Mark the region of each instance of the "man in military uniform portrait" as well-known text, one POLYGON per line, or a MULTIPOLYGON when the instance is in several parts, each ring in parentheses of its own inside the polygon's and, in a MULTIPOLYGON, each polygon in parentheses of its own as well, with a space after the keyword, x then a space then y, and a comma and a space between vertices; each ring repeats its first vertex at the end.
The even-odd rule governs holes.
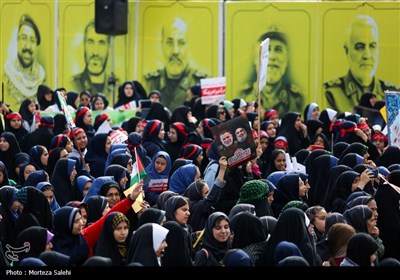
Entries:
POLYGON ((85 69, 80 73, 74 76, 73 77, 73 90, 80 92, 86 90, 90 91, 92 95, 99 93, 103 93, 110 102, 114 100, 108 83, 109 75, 107 75, 106 70, 110 46, 110 36, 96 33, 95 28, 95 21, 91 20, 85 27, 84 36, 84 47, 85 69))
POLYGON ((20 17, 17 35, 17 57, 8 57, 4 67, 4 77, 5 91, 7 96, 11 97, 17 105, 27 98, 35 98, 38 86, 45 82, 45 71, 41 64, 37 60, 38 47, 41 42, 41 38, 39 30, 36 24, 31 16, 25 14, 20 17))
POLYGON ((173 18, 163 25, 161 33, 162 52, 165 59, 165 65, 163 69, 159 69, 145 74, 145 86, 148 91, 159 90, 161 93, 163 105, 172 110, 179 106, 183 105, 186 97, 186 91, 192 86, 200 83, 200 79, 206 78, 207 75, 193 68, 190 64, 189 57, 190 55, 189 50, 188 29, 186 23, 180 18, 173 18))
POLYGON ((268 28, 267 32, 260 36, 255 47, 254 64, 254 69, 248 82, 243 85, 241 91, 241 97, 248 101, 257 100, 258 91, 257 90, 257 75, 259 44, 267 38, 270 38, 269 47, 269 52, 267 72, 267 80, 266 85, 261 92, 261 101, 263 110, 274 109, 278 111, 281 116, 290 111, 294 111, 301 112, 303 109, 304 97, 298 86, 294 85, 291 81, 289 70, 289 46, 287 37, 280 26, 273 25, 268 28))
POLYGON ((349 70, 346 75, 324 83, 324 89, 328 107, 339 112, 352 112, 354 106, 358 104, 363 93, 371 93, 375 95, 378 100, 384 100, 384 90, 399 90, 399 87, 393 85, 379 79, 375 76, 378 67, 379 57, 379 40, 378 27, 376 22, 372 17, 365 15, 357 15, 352 21, 347 30, 344 46, 344 51, 347 57, 349 64, 349 70))

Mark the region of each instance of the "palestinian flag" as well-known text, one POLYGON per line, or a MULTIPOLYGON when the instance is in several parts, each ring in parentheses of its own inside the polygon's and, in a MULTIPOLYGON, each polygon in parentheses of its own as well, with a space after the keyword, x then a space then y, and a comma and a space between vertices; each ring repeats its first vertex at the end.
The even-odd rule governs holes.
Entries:
POLYGON ((130 186, 133 186, 134 184, 147 177, 147 174, 139 155, 138 154, 135 147, 135 156, 136 160, 134 164, 133 163, 133 167, 131 175, 130 186))

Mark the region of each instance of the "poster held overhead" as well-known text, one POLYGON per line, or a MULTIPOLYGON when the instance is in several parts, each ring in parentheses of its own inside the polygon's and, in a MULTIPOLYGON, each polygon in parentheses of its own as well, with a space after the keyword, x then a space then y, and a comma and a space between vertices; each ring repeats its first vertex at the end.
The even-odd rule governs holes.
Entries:
POLYGON ((385 91, 385 98, 386 108, 387 122, 388 134, 389 146, 400 146, 400 92, 392 91, 385 91))
POLYGON ((212 132, 216 141, 218 146, 218 150, 221 156, 226 156, 228 161, 228 166, 231 168, 237 166, 246 161, 252 159, 256 157, 256 152, 254 140, 252 135, 251 130, 249 123, 245 114, 234 118, 226 122, 224 122, 212 128, 212 132))
POLYGON ((202 79, 200 80, 201 90, 201 99, 202 105, 209 104, 215 104, 225 100, 226 84, 226 78, 224 77, 216 77, 218 78, 214 78, 202 79))

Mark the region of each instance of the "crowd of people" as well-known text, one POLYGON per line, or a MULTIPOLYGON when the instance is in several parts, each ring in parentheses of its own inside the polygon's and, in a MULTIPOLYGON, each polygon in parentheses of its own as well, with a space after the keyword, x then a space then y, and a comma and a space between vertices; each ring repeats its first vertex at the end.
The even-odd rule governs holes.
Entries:
MULTIPOLYGON (((163 96, 157 89, 147 93, 138 81, 127 81, 119 87, 118 99, 113 107, 102 93, 93 94, 86 90, 79 93, 61 88, 54 91, 44 84, 37 88, 37 100, 27 99, 22 102, 18 112, 2 103, 0 129, 0 256, 1 266, 131 266, 357 266, 400 265, 400 186, 400 148, 389 144, 383 127, 374 125, 365 117, 353 112, 338 112, 329 108, 321 110, 316 102, 305 105, 304 112, 268 110, 257 113, 259 104, 238 99, 207 105, 201 103, 200 85, 195 84, 189 89, 185 101, 172 111, 163 104, 163 96), (220 154, 213 128, 240 116, 249 121, 256 148, 256 157, 246 160, 234 168, 229 168, 226 156, 220 154), (137 115, 119 124, 112 124, 109 112, 122 110, 134 101, 137 115), (151 99, 150 107, 143 118, 140 100, 151 99), (118 142, 112 136, 116 130, 127 136, 118 142), (146 174, 133 183, 142 166, 146 174), (66 117, 66 110, 74 115, 72 122, 66 117), (99 111, 94 120, 93 111, 99 111)), ((229 136, 229 143, 247 140, 247 133, 242 127, 229 136)), ((362 106, 371 108, 377 104, 375 95, 366 93, 362 106)))

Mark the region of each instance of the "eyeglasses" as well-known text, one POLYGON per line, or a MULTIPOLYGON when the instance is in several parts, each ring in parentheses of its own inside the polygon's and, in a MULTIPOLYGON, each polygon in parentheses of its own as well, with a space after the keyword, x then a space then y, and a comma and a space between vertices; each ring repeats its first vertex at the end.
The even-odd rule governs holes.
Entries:
POLYGON ((120 197, 120 193, 109 193, 108 195, 107 193, 107 198, 120 197))
POLYGON ((226 114, 226 112, 224 111, 218 111, 218 114, 226 114))

